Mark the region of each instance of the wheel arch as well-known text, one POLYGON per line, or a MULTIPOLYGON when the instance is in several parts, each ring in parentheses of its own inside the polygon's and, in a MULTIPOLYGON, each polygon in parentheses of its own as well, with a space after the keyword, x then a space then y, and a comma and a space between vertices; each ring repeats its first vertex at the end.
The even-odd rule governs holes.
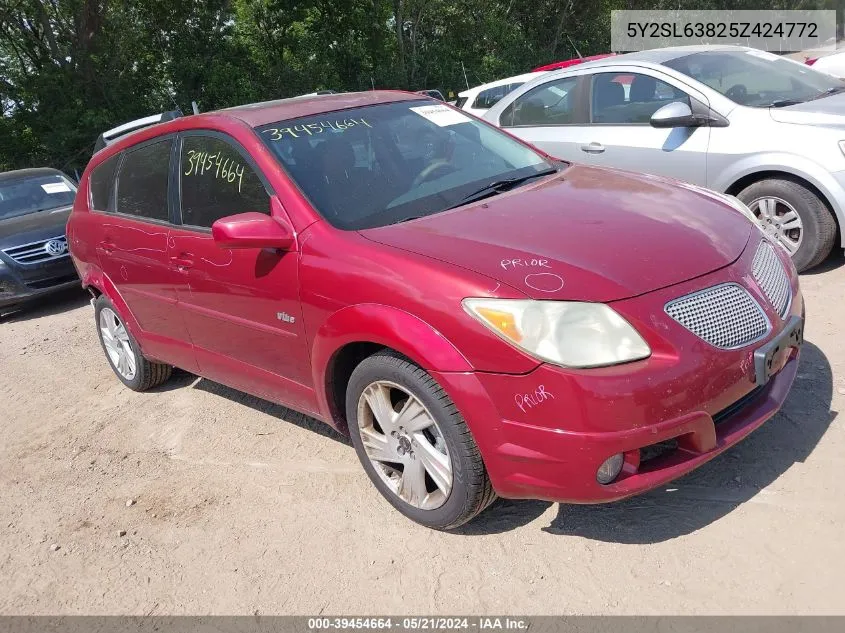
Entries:
POLYGON ((323 417, 339 430, 346 432, 345 402, 348 380, 352 372, 363 359, 381 350, 394 351, 426 370, 465 372, 473 369, 469 362, 452 343, 433 327, 418 317, 400 309, 380 304, 362 304, 344 308, 332 315, 316 333, 312 347, 312 369, 318 404, 323 417))
POLYGON ((829 173, 819 174, 811 174, 805 171, 783 167, 761 167, 762 168, 742 171, 713 188, 735 196, 752 184, 769 179, 777 179, 793 181, 804 186, 814 193, 825 205, 831 213, 836 223, 840 238, 839 243, 845 247, 845 236, 842 229, 845 224, 845 211, 831 191, 836 187, 835 183, 829 183, 828 180, 833 180, 829 173))
POLYGON ((112 281, 101 269, 87 268, 81 280, 82 287, 89 292, 94 300, 101 296, 105 296, 113 306, 140 347, 143 354, 142 334, 139 324, 112 281))

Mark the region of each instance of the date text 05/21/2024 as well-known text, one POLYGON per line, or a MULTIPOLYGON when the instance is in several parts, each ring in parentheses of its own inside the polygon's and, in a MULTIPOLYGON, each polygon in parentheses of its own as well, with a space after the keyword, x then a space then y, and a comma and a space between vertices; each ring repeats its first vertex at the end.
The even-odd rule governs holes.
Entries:
POLYGON ((504 617, 431 617, 420 616, 399 618, 381 617, 325 617, 309 618, 307 622, 308 629, 313 631, 350 629, 355 630, 365 629, 372 630, 512 630, 527 630, 529 626, 528 620, 524 618, 504 617))

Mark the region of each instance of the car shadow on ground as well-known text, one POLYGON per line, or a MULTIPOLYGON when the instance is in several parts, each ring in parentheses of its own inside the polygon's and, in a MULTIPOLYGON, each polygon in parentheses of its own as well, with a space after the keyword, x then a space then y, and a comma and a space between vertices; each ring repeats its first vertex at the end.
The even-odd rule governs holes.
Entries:
POLYGON ((21 322, 57 314, 84 306, 90 301, 90 295, 80 287, 63 290, 31 301, 17 308, 16 312, 0 313, 0 323, 6 323, 21 322))
POLYGON ((805 272, 801 273, 801 276, 812 276, 829 272, 845 265, 845 251, 839 245, 839 241, 837 238, 832 254, 819 265, 805 272))
MULTIPOLYGON (((559 504, 557 516, 542 531, 557 535, 579 536, 595 540, 628 544, 651 544, 691 533, 721 518, 771 484, 794 464, 806 460, 838 413, 830 410, 833 389, 832 370, 823 352, 811 342, 804 342, 798 375, 788 398, 780 412, 746 439, 702 467, 676 481, 645 494, 615 503, 598 505, 579 505, 559 504)), ((184 371, 176 369, 171 379, 153 391, 163 391, 191 387, 228 399, 353 448, 349 439, 326 424, 306 415, 184 371)), ((541 501, 499 499, 476 519, 454 532, 460 536, 504 533, 528 524, 548 510, 552 503, 541 501)))
MULTIPOLYGON (((150 391, 160 392, 192 387, 227 399, 249 407, 278 419, 282 423, 290 423, 343 444, 354 450, 349 438, 319 420, 288 408, 256 397, 176 368, 171 379, 150 391)), ((498 499, 482 516, 480 533, 492 533, 509 531, 532 521, 545 511, 551 504, 547 502, 535 501, 518 501, 498 499)), ((463 530, 469 534, 474 521, 463 530)), ((373 495, 377 493, 373 488, 373 495)))
POLYGON ((349 439, 328 425, 314 418, 280 405, 259 398, 204 378, 198 377, 185 371, 176 369, 172 378, 154 390, 164 391, 192 386, 196 389, 222 397, 273 417, 284 423, 292 424, 351 447, 349 439))
MULTIPOLYGON (((650 544, 664 541, 694 532, 723 517, 742 504, 755 498, 761 490, 774 482, 794 464, 805 461, 822 437, 838 413, 830 410, 833 387, 831 367, 823 352, 810 342, 804 343, 797 379, 781 411, 747 438, 707 464, 676 481, 645 494, 615 503, 599 505, 577 505, 559 504, 557 514, 549 525, 541 529, 550 534, 576 536, 602 541, 626 544, 650 544)), ((500 501, 458 532, 471 535, 497 533, 511 530, 529 522, 544 512, 552 504, 533 501, 500 501)), ((760 502, 777 504, 777 496, 767 495, 760 502)))

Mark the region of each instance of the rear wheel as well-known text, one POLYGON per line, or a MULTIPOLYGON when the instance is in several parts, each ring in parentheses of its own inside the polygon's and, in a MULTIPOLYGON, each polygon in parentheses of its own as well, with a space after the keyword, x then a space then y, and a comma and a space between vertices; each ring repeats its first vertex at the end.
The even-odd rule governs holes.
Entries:
POLYGON ((118 378, 129 388, 136 391, 145 391, 162 383, 168 379, 173 371, 171 366, 147 360, 140 352, 139 347, 115 309, 105 296, 99 296, 95 302, 95 315, 99 340, 109 363, 118 378))
POLYGON ((739 193, 738 198, 744 202, 755 215, 764 231, 783 245, 790 254, 798 272, 803 271, 819 264, 827 257, 832 249, 836 234, 836 221, 827 206, 811 189, 796 181, 785 179, 766 179, 752 184, 739 193))
POLYGON ((384 497, 404 515, 425 526, 443 530, 455 528, 474 518, 494 500, 495 496, 477 446, 460 413, 441 387, 428 373, 402 357, 390 352, 380 352, 362 361, 351 375, 347 390, 346 410, 350 436, 365 471, 384 497))

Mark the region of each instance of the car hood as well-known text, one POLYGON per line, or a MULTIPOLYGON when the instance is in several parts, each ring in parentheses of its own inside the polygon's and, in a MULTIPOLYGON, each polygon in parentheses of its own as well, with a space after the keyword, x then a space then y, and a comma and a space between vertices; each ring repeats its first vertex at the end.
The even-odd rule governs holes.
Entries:
POLYGON ((66 206, 13 217, 0 219, 0 249, 34 242, 64 235, 67 222, 72 206, 66 206))
POLYGON ((845 93, 841 93, 819 99, 780 108, 769 108, 770 114, 773 120, 784 123, 805 124, 829 127, 845 127, 845 93))
POLYGON ((753 227, 745 217, 704 190, 656 177, 583 166, 572 166, 554 177, 470 205, 404 223, 361 231, 362 235, 374 241, 453 264, 486 275, 533 298, 606 302, 631 297, 703 275, 734 262, 743 251, 753 227))

